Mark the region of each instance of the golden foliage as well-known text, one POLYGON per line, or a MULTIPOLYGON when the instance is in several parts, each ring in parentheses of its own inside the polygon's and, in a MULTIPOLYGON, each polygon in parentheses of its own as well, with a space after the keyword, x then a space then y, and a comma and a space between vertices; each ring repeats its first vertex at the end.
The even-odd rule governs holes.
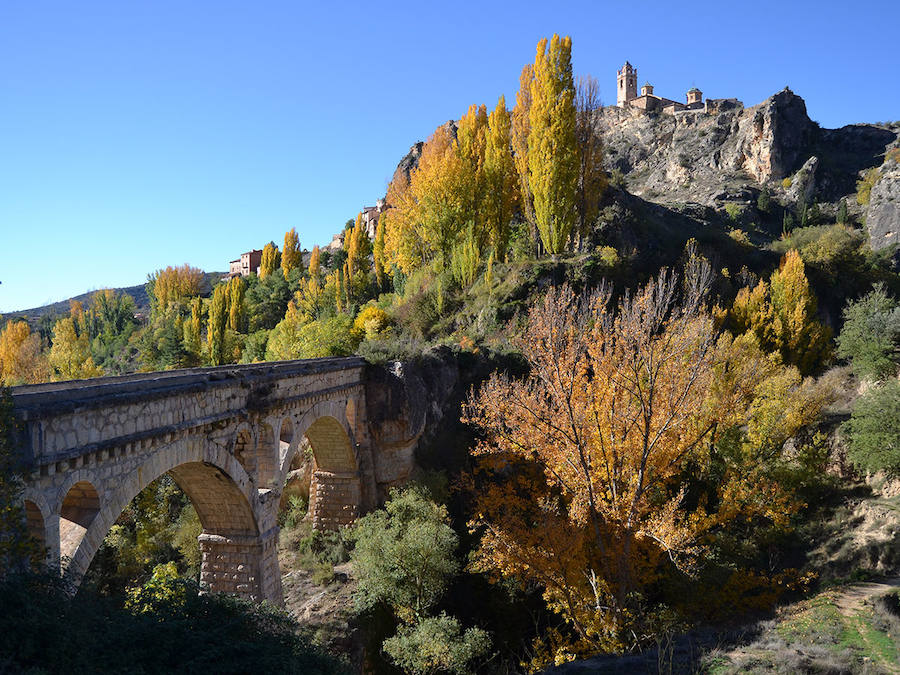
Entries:
POLYGON ((264 279, 275 271, 279 264, 279 253, 278 248, 273 242, 269 242, 263 248, 259 270, 259 278, 264 279))
POLYGON ((281 266, 285 280, 293 269, 302 268, 302 253, 300 249, 300 243, 295 228, 285 233, 284 242, 284 246, 281 257, 281 266))
POLYGON ((220 284, 215 287, 210 303, 207 330, 207 351, 209 363, 214 366, 225 364, 227 359, 225 344, 225 335, 228 319, 228 285, 220 284))
POLYGON ((41 341, 39 335, 31 333, 30 329, 27 323, 23 321, 9 321, 0 333, 0 383, 7 386, 45 382, 50 379, 50 368, 41 350, 41 341))
POLYGON ((472 215, 467 208, 471 204, 469 183, 472 173, 458 152, 451 130, 446 126, 441 126, 425 144, 417 168, 412 172, 408 185, 402 177, 392 183, 388 191, 389 211, 380 216, 386 218, 385 245, 386 258, 407 274, 436 260, 443 266, 448 262, 452 246, 461 230, 472 215))
POLYGON ((488 132, 484 160, 484 178, 485 188, 484 217, 491 247, 497 259, 505 261, 509 235, 509 227, 518 199, 516 170, 511 150, 511 121, 504 97, 500 96, 497 105, 488 118, 488 132))
POLYGON ((532 64, 527 64, 523 67, 520 77, 520 84, 511 121, 511 134, 514 162, 519 182, 519 192, 525 217, 530 226, 533 238, 537 239, 537 233, 533 201, 533 197, 530 186, 530 178, 528 152, 528 141, 530 133, 530 114, 532 102, 532 85, 534 78, 534 68, 532 64))
POLYGON ((96 366, 91 355, 90 346, 87 334, 76 325, 76 319, 70 316, 57 321, 53 329, 53 341, 48 357, 49 363, 54 372, 53 380, 66 380, 90 378, 102 375, 101 369, 96 366))
POLYGON ((310 253, 310 257, 308 271, 310 278, 318 280, 321 274, 320 249, 318 245, 315 245, 310 253))
POLYGON ((186 264, 176 267, 169 266, 163 270, 159 270, 149 277, 148 286, 152 306, 154 311, 163 311, 172 303, 182 306, 188 299, 200 294, 204 277, 203 271, 186 264))
POLYGON ((739 291, 731 311, 732 326, 737 333, 752 332, 764 350, 779 353, 785 363, 795 365, 804 373, 810 373, 830 357, 830 331, 817 320, 817 302, 805 274, 805 266, 798 252, 792 248, 783 256, 778 270, 773 273, 768 284, 761 280, 753 290, 746 287, 739 291))
POLYGON ((762 518, 779 525, 797 504, 789 490, 771 474, 786 439, 815 416, 829 396, 794 370, 777 365, 760 351, 751 335, 736 339, 716 333, 713 320, 702 304, 703 274, 689 274, 681 294, 673 274, 666 272, 613 308, 605 291, 579 300, 569 288, 552 290, 532 308, 518 344, 531 369, 524 382, 495 374, 466 405, 464 419, 479 429, 483 437, 473 452, 481 458, 477 513, 470 526, 483 533, 473 567, 497 576, 514 576, 541 585, 548 608, 562 615, 578 637, 577 644, 560 645, 558 655, 620 649, 642 638, 653 615, 641 605, 641 589, 668 573, 694 574, 702 564, 711 532, 739 519, 762 518), (712 493, 687 499, 687 468, 712 493))
POLYGON ((231 331, 237 332, 243 330, 246 316, 246 310, 244 300, 245 296, 246 284, 242 276, 231 277, 227 285, 228 327, 231 331))
POLYGON ((557 254, 565 249, 575 218, 575 208, 579 163, 576 135, 575 91, 571 62, 571 38, 554 35, 548 43, 544 38, 538 43, 534 69, 534 78, 531 83, 530 131, 528 137, 528 180, 534 203, 535 220, 544 246, 548 253, 557 254))

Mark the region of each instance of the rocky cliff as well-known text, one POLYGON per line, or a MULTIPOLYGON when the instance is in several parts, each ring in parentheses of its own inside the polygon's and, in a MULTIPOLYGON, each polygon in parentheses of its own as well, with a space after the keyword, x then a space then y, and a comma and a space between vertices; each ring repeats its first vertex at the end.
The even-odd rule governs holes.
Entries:
POLYGON ((870 199, 866 213, 866 225, 869 232, 871 248, 877 249, 900 243, 900 144, 895 143, 893 151, 889 153, 883 165, 879 168, 877 180, 871 190, 870 199))
POLYGON ((729 203, 752 205, 763 188, 783 207, 794 208, 815 203, 826 217, 834 217, 841 199, 847 204, 851 216, 869 224, 874 249, 897 242, 900 231, 897 210, 897 162, 884 167, 867 211, 856 203, 856 183, 868 169, 879 166, 885 159, 886 152, 900 135, 900 123, 872 125, 860 124, 825 130, 809 118, 804 100, 787 88, 755 106, 744 109, 736 100, 716 107, 715 112, 683 111, 674 116, 609 106, 595 111, 595 127, 604 139, 606 151, 604 161, 608 172, 621 172, 626 190, 644 200, 680 208, 692 204, 720 211, 729 203))
POLYGON ((609 171, 621 171, 631 192, 646 199, 663 203, 695 203, 717 207, 728 201, 749 201, 765 186, 789 201, 835 202, 855 192, 855 183, 861 171, 879 164, 887 146, 897 138, 900 126, 853 125, 833 130, 823 129, 809 118, 804 100, 786 88, 758 105, 748 108, 735 104, 721 107, 713 115, 702 111, 684 111, 672 116, 608 106, 595 112, 595 125, 604 138, 606 148, 605 163, 609 171), (781 185, 784 178, 790 178, 791 189, 781 185))

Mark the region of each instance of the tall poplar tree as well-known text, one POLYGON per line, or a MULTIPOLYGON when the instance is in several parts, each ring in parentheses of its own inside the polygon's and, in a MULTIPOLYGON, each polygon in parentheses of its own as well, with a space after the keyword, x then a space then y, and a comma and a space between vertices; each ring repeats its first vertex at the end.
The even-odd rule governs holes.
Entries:
POLYGON ((538 230, 545 248, 551 255, 563 252, 575 221, 576 211, 575 207, 579 164, 576 137, 575 90, 571 64, 571 37, 560 38, 555 33, 548 46, 546 38, 538 43, 531 90, 532 100, 529 120, 531 126, 528 141, 529 182, 534 198, 535 216, 538 230))
POLYGON ((285 280, 290 272, 294 269, 302 267, 302 254, 300 248, 299 238, 294 227, 291 230, 285 233, 284 246, 281 257, 281 266, 285 280))
POLYGON ((472 104, 458 124, 456 146, 460 157, 464 163, 466 173, 461 187, 464 191, 466 202, 464 206, 466 220, 470 220, 474 223, 475 231, 480 243, 487 238, 485 228, 483 207, 486 195, 485 163, 488 128, 488 116, 485 106, 472 104))
POLYGON ((214 290, 209 309, 207 333, 207 342, 208 356, 210 364, 215 366, 225 364, 225 331, 228 319, 228 287, 220 283, 214 290))
POLYGON ((509 235, 509 225, 517 199, 516 180, 516 171, 511 150, 511 120, 506 105, 505 98, 501 95, 495 108, 488 118, 488 133, 486 142, 484 168, 486 191, 484 209, 489 240, 496 257, 505 261, 509 235))
POLYGON ((229 281, 228 288, 228 328, 235 332, 242 331, 245 317, 245 307, 244 300, 246 285, 242 277, 238 276, 233 278, 229 281))
POLYGON ((273 242, 269 242, 263 249, 259 271, 259 278, 264 279, 274 272, 279 263, 278 248, 273 242))
POLYGON ((310 254, 308 272, 311 279, 318 280, 321 274, 320 249, 318 245, 315 245, 310 254))
POLYGON ((602 165, 602 140, 594 125, 594 111, 600 107, 599 85, 596 79, 590 76, 579 79, 576 98, 576 140, 578 153, 579 169, 577 184, 578 234, 578 242, 580 247, 597 217, 600 200, 607 187, 606 174, 602 165))
POLYGON ((537 246, 538 238, 530 180, 528 145, 530 130, 530 119, 532 100, 532 93, 531 89, 534 78, 534 68, 532 64, 527 64, 523 67, 520 77, 520 85, 516 98, 516 104, 513 110, 511 122, 511 137, 514 161, 519 183, 519 190, 522 206, 522 211, 529 226, 533 242, 537 246))
POLYGON ((379 292, 384 288, 384 279, 386 270, 385 261, 385 235, 386 219, 383 214, 379 219, 377 224, 375 241, 373 245, 373 265, 376 276, 376 280, 379 292))

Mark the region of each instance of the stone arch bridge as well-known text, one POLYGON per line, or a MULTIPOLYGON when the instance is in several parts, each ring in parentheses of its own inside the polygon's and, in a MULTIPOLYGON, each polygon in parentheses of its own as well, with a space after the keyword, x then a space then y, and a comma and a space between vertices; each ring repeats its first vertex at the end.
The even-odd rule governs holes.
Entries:
POLYGON ((135 496, 153 481, 167 472, 192 501, 203 527, 199 540, 202 554, 201 585, 213 592, 224 592, 277 603, 283 602, 277 555, 279 501, 286 477, 297 454, 311 451, 314 459, 310 490, 310 512, 314 528, 333 529, 352 522, 359 514, 374 507, 389 486, 403 481, 410 468, 415 434, 396 433, 376 449, 367 419, 365 363, 359 358, 334 358, 185 370, 18 387, 12 389, 15 412, 22 425, 20 443, 29 466, 23 497, 29 530, 46 548, 48 561, 78 585, 111 526, 135 496))

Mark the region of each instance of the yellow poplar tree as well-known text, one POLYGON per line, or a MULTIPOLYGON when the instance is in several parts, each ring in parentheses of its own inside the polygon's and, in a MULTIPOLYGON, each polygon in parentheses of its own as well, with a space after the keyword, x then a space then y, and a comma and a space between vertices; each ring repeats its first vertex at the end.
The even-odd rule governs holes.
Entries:
POLYGON ((513 110, 511 122, 511 137, 514 162, 518 178, 520 196, 522 204, 522 209, 530 228, 532 238, 537 244, 537 228, 535 218, 533 199, 530 184, 530 177, 528 147, 528 141, 530 133, 530 118, 532 102, 532 93, 531 89, 534 78, 534 68, 532 64, 525 64, 520 76, 520 85, 516 98, 516 104, 513 110))
POLYGON ((23 384, 31 384, 45 382, 50 379, 50 367, 41 349, 40 335, 31 332, 27 323, 23 321, 9 321, 0 333, 0 383, 9 386, 23 384))
POLYGON ((90 351, 90 346, 87 335, 83 331, 79 333, 74 317, 66 317, 56 322, 53 331, 53 342, 48 356, 49 362, 54 371, 54 379, 59 380, 81 379, 100 376, 102 372, 94 363, 90 351))
POLYGON ((459 122, 456 143, 457 151, 464 164, 466 171, 461 187, 464 189, 467 202, 464 207, 465 211, 464 219, 473 221, 480 243, 485 239, 483 204, 486 194, 485 166, 488 126, 486 106, 473 104, 459 122))
POLYGON ((302 267, 302 253, 300 249, 300 243, 295 228, 285 233, 284 246, 281 257, 281 267, 286 280, 289 273, 294 269, 302 267))
POLYGON ((533 195, 536 224, 547 253, 556 255, 565 249, 576 215, 575 205, 579 163, 575 132, 576 120, 574 100, 575 92, 571 63, 571 38, 553 35, 548 46, 546 38, 538 43, 531 88, 530 131, 528 139, 529 184, 533 195))
POLYGON ((379 218, 376 229, 376 234, 375 241, 373 245, 373 265, 377 283, 379 290, 384 289, 384 279, 386 270, 385 259, 385 240, 386 214, 382 214, 379 218))
POLYGON ((505 98, 501 95, 495 108, 488 120, 488 133, 486 142, 484 168, 486 191, 484 209, 490 243, 498 260, 505 260, 509 234, 509 225, 517 202, 516 180, 516 171, 511 150, 511 122, 509 112, 506 107, 505 98))
POLYGON ((320 249, 318 245, 315 245, 310 254, 308 272, 311 279, 319 279, 321 272, 320 253, 320 249))
POLYGON ((228 319, 228 287, 220 283, 214 290, 210 303, 207 330, 207 351, 210 364, 215 366, 225 364, 225 332, 228 319))
POLYGON ((262 253, 259 274, 259 279, 264 279, 268 276, 273 273, 278 265, 278 248, 270 241, 264 248, 262 253))
POLYGON ((244 323, 245 313, 244 299, 246 286, 243 278, 239 276, 231 279, 228 284, 228 328, 235 332, 241 331, 244 323))
POLYGON ((199 360, 202 351, 201 338, 202 310, 202 299, 198 296, 192 299, 191 304, 191 317, 184 330, 186 348, 195 360, 199 360))
POLYGON ((744 288, 739 291, 730 313, 732 328, 737 333, 753 333, 763 349, 770 352, 778 352, 784 363, 795 365, 802 373, 810 373, 822 365, 830 357, 830 331, 817 320, 817 301, 805 274, 805 266, 798 252, 792 248, 782 259, 779 268, 773 273, 767 285, 762 279, 754 289, 744 288))

